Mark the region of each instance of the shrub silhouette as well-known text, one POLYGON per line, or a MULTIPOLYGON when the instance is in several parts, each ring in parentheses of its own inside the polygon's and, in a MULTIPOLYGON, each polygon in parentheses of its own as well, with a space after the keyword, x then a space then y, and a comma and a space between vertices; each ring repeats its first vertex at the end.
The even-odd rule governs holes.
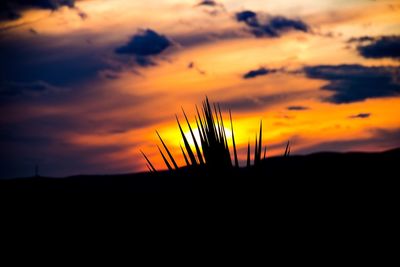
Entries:
MULTIPOLYGON (((185 112, 182 107, 183 114, 189 129, 190 134, 194 143, 194 151, 190 145, 180 123, 178 116, 175 117, 184 143, 184 148, 180 146, 183 157, 187 167, 196 168, 205 168, 209 170, 223 170, 235 168, 240 168, 238 160, 231 110, 229 110, 230 127, 232 138, 233 160, 232 160, 220 106, 221 105, 213 103, 211 106, 207 96, 202 105, 201 114, 196 104, 196 111, 195 122, 199 132, 200 144, 196 139, 192 128, 185 112)), ((155 132, 160 140, 165 152, 157 145, 159 151, 168 170, 172 171, 179 168, 174 158, 158 131, 155 132)), ((262 120, 260 122, 259 134, 255 136, 255 140, 253 162, 253 166, 259 165, 266 156, 266 145, 262 154, 262 120)), ((141 151, 147 163, 148 169, 152 172, 156 172, 154 166, 146 155, 141 151)), ((251 155, 250 142, 248 142, 247 155, 247 167, 251 167, 251 155)), ((290 143, 288 140, 283 156, 287 158, 290 154, 290 143)))

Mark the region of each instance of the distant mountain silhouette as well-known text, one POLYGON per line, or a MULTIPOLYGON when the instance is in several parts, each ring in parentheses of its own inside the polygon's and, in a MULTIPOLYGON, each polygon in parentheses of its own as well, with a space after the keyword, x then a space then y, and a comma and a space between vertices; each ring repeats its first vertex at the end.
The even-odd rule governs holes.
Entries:
POLYGON ((378 193, 382 186, 396 179, 400 161, 400 148, 380 153, 318 153, 305 156, 274 157, 261 160, 258 165, 249 167, 235 168, 218 172, 210 172, 203 168, 183 168, 173 171, 164 171, 132 174, 114 175, 96 175, 74 176, 63 178, 39 177, 22 178, 9 180, 0 180, 0 193, 72 193, 76 192, 85 193, 95 192, 99 193, 170 192, 196 192, 200 193, 209 192, 260 193, 277 195, 281 193, 288 194, 303 195, 311 192, 323 194, 327 193, 338 194, 345 192, 351 192, 355 193, 364 191, 369 194, 371 188, 371 194, 378 193))

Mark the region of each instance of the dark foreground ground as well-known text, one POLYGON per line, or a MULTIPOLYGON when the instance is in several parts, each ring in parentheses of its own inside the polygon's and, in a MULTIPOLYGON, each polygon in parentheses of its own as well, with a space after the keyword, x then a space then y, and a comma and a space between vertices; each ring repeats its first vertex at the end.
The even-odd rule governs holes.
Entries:
POLYGON ((118 175, 75 176, 63 178, 37 177, 23 178, 8 180, 0 180, 0 193, 71 193, 78 192, 89 193, 93 192, 108 193, 153 192, 222 192, 245 193, 260 192, 272 194, 288 194, 295 193, 299 195, 318 192, 322 194, 327 193, 340 195, 351 192, 355 193, 384 195, 387 189, 396 190, 394 186, 399 178, 400 158, 400 148, 390 151, 379 153, 319 153, 306 156, 297 156, 269 158, 263 162, 259 167, 243 168, 211 173, 203 169, 183 169, 173 172, 145 173, 118 175))

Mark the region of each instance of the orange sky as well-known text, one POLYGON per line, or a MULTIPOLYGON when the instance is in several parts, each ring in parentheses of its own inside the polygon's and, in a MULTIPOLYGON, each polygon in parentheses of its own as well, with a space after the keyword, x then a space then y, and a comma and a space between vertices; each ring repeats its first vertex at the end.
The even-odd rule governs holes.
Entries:
MULTIPOLYGON (((13 155, 18 158, 19 153, 35 152, 22 163, 15 162, 15 166, 29 166, 37 161, 43 165, 58 164, 56 160, 79 158, 80 168, 68 165, 58 168, 48 167, 48 175, 69 175, 78 173, 142 171, 146 169, 144 160, 138 151, 142 149, 154 161, 157 168, 164 168, 155 145, 158 141, 154 130, 159 131, 175 154, 180 154, 178 145, 182 142, 174 117, 175 113, 181 116, 182 106, 193 120, 195 108, 206 96, 232 110, 237 145, 244 149, 249 139, 253 140, 261 118, 264 124, 264 142, 270 147, 268 155, 281 155, 287 140, 293 141, 292 153, 299 154, 325 150, 348 151, 352 150, 378 151, 400 146, 400 140, 387 140, 379 134, 395 132, 400 129, 400 97, 395 95, 372 96, 344 103, 327 101, 336 92, 320 89, 332 83, 329 79, 311 78, 302 68, 325 65, 332 66, 350 64, 365 67, 399 67, 399 59, 389 57, 367 58, 357 51, 358 42, 348 43, 349 38, 365 36, 396 36, 400 34, 400 5, 399 1, 338 0, 316 1, 273 0, 217 1, 215 6, 197 6, 200 1, 156 0, 139 1, 117 0, 88 0, 75 2, 75 8, 61 7, 53 11, 36 8, 22 9, 20 19, 0 21, 0 44, 18 44, 18 51, 29 51, 29 55, 23 59, 25 64, 68 64, 74 59, 78 67, 66 70, 61 79, 54 70, 49 79, 31 74, 23 83, 41 82, 54 88, 43 96, 35 95, 28 99, 3 100, 1 110, 9 115, 0 118, 1 125, 10 125, 11 133, 22 132, 33 138, 52 138, 45 148, 22 142, 1 141, 16 151, 13 155), (255 11, 261 19, 278 15, 302 21, 310 27, 307 32, 292 30, 283 31, 278 38, 255 37, 247 25, 235 19, 235 14, 245 10, 255 11), (148 57, 154 64, 145 67, 135 63, 134 55, 119 55, 114 52, 116 48, 128 43, 141 29, 151 29, 169 39, 172 45, 160 53, 148 57), (247 72, 262 68, 278 71, 248 79, 242 78, 247 72), (79 70, 92 59, 102 66, 89 67, 94 74, 79 70), (69 83, 68 74, 78 72, 83 78, 69 83), (50 52, 38 56, 29 50, 37 47, 50 52), (21 128, 27 120, 32 124, 29 130, 21 128), (304 108, 288 110, 292 106, 304 108), (79 12, 84 13, 85 17, 79 17, 79 12)), ((5 83, 22 84, 6 74, 2 79, 5 83)), ((14 68, 22 73, 24 69, 17 64, 14 68)), ((398 86, 399 80, 392 83, 398 86)), ((394 79, 400 75, 395 72, 394 79)))

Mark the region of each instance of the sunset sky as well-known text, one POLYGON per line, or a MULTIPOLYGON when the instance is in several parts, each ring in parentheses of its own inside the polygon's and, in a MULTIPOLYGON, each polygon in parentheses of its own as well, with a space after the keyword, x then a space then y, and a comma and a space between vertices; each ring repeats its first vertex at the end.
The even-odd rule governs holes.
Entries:
POLYGON ((182 118, 181 106, 189 114, 194 126, 195 104, 200 105, 205 96, 220 104, 226 116, 231 108, 240 159, 244 159, 248 140, 253 141, 261 119, 264 125, 263 141, 267 144, 268 156, 283 154, 286 141, 292 140, 292 154, 306 154, 322 151, 382 151, 400 146, 400 0, 279 0, 221 0, 217 1, 177 0, 5 0, 0 3, 0 177, 32 176, 36 163, 42 175, 61 176, 80 174, 137 172, 147 170, 139 150, 144 151, 160 170, 164 167, 156 146, 159 142, 155 130, 159 131, 174 154, 180 154, 179 145, 182 141, 175 120, 175 114, 182 118))

